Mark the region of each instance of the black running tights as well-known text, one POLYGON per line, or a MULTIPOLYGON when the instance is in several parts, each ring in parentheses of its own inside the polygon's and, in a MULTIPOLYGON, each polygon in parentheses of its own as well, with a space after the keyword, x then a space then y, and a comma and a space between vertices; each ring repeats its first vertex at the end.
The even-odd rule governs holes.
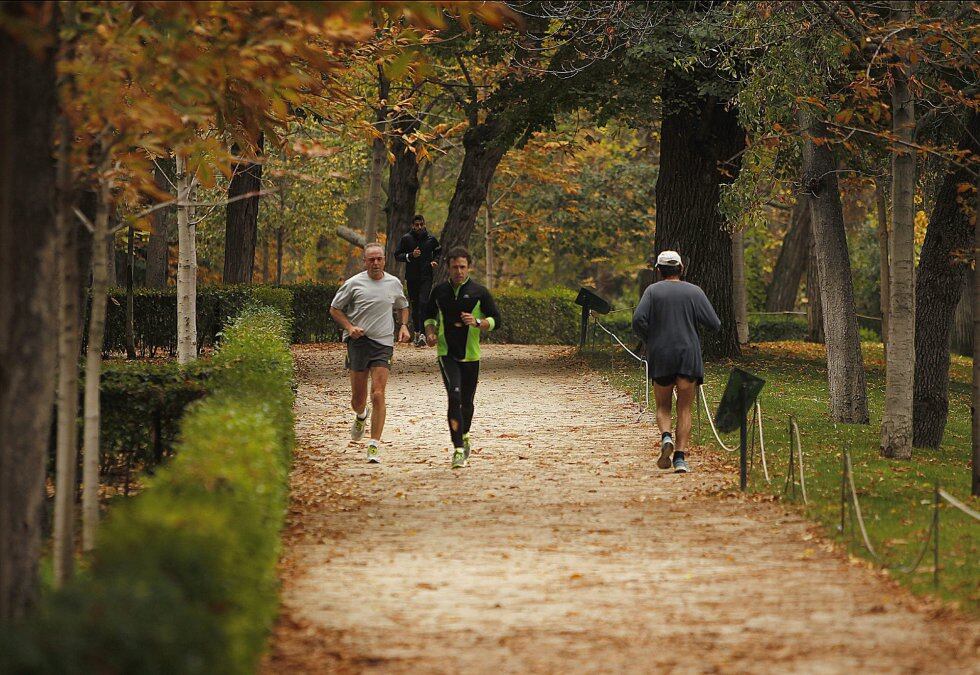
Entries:
POLYGON ((474 399, 478 381, 480 361, 464 362, 457 361, 449 356, 441 356, 438 361, 448 396, 448 421, 454 449, 463 447, 463 435, 469 432, 474 412, 474 399))

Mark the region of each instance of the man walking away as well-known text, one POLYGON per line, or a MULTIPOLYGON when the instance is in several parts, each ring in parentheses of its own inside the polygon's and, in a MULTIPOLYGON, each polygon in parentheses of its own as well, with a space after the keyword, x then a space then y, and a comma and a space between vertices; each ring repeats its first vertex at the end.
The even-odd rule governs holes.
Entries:
POLYGON ((437 356, 448 398, 448 420, 453 447, 452 468, 461 468, 467 464, 471 448, 470 429, 474 411, 474 399, 478 381, 480 362, 480 338, 482 333, 492 330, 499 325, 500 317, 490 292, 469 278, 471 255, 465 248, 457 247, 448 252, 449 280, 434 287, 428 303, 425 324, 426 337, 429 346, 438 346, 437 356))
POLYGON ((427 232, 424 217, 418 213, 413 220, 411 230, 402 237, 395 253, 396 260, 406 263, 405 277, 408 285, 408 293, 412 316, 412 326, 415 333, 414 344, 418 347, 425 347, 424 329, 425 305, 430 295, 434 269, 437 267, 441 247, 437 239, 427 232))
POLYGON ((653 381, 657 411, 657 422, 662 435, 660 456, 657 465, 661 469, 674 468, 675 473, 688 473, 685 455, 691 432, 692 406, 696 399, 697 386, 703 383, 703 365, 701 345, 696 326, 701 325, 715 331, 721 327, 721 322, 704 292, 697 286, 681 280, 683 265, 679 254, 674 251, 662 251, 657 258, 657 268, 663 280, 647 286, 633 316, 633 331, 645 341, 650 377, 653 381), (677 398, 677 438, 675 442, 671 429, 673 395, 676 388, 677 398))
POLYGON ((380 443, 386 415, 385 394, 393 352, 394 338, 393 308, 399 310, 401 324, 398 335, 399 342, 407 342, 410 338, 408 326, 408 302, 398 278, 384 271, 385 261, 384 249, 380 244, 372 243, 365 246, 364 259, 366 270, 350 278, 339 288, 332 301, 330 311, 331 316, 343 329, 343 339, 347 345, 347 362, 352 390, 351 403, 355 416, 351 428, 351 438, 356 441, 363 436, 368 415, 371 414, 371 435, 367 451, 367 460, 372 463, 380 463, 380 443), (371 385, 371 406, 367 400, 369 377, 371 385))

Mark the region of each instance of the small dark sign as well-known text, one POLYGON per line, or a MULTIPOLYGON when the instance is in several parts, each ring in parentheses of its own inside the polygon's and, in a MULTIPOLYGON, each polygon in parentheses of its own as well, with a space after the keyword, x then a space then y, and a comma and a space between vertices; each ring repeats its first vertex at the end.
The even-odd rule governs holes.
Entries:
POLYGON ((581 287, 575 302, 585 309, 590 310, 598 314, 606 314, 611 310, 611 306, 609 302, 596 294, 594 290, 585 287, 581 287))
POLYGON ((731 373, 716 414, 716 427, 721 432, 730 432, 741 426, 766 381, 741 369, 735 368, 731 373))

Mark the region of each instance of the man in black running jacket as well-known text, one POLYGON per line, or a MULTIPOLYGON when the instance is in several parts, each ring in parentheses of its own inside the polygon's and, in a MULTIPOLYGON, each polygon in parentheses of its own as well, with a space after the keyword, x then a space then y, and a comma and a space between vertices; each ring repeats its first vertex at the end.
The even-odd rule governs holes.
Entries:
POLYGON ((411 308, 413 329, 415 333, 414 344, 418 346, 425 346, 424 329, 425 305, 430 294, 434 270, 438 264, 441 247, 439 241, 426 230, 424 218, 420 213, 414 217, 411 230, 402 237, 395 253, 396 260, 406 263, 405 276, 408 287, 408 296, 411 308))

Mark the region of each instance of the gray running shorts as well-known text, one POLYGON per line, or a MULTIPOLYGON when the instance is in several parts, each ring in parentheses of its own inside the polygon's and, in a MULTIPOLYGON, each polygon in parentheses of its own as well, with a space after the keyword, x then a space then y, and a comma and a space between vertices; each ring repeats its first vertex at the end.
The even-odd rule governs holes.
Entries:
POLYGON ((366 337, 355 339, 347 339, 347 351, 346 368, 353 371, 365 371, 372 367, 381 367, 390 368, 393 355, 393 347, 385 345, 366 337))

